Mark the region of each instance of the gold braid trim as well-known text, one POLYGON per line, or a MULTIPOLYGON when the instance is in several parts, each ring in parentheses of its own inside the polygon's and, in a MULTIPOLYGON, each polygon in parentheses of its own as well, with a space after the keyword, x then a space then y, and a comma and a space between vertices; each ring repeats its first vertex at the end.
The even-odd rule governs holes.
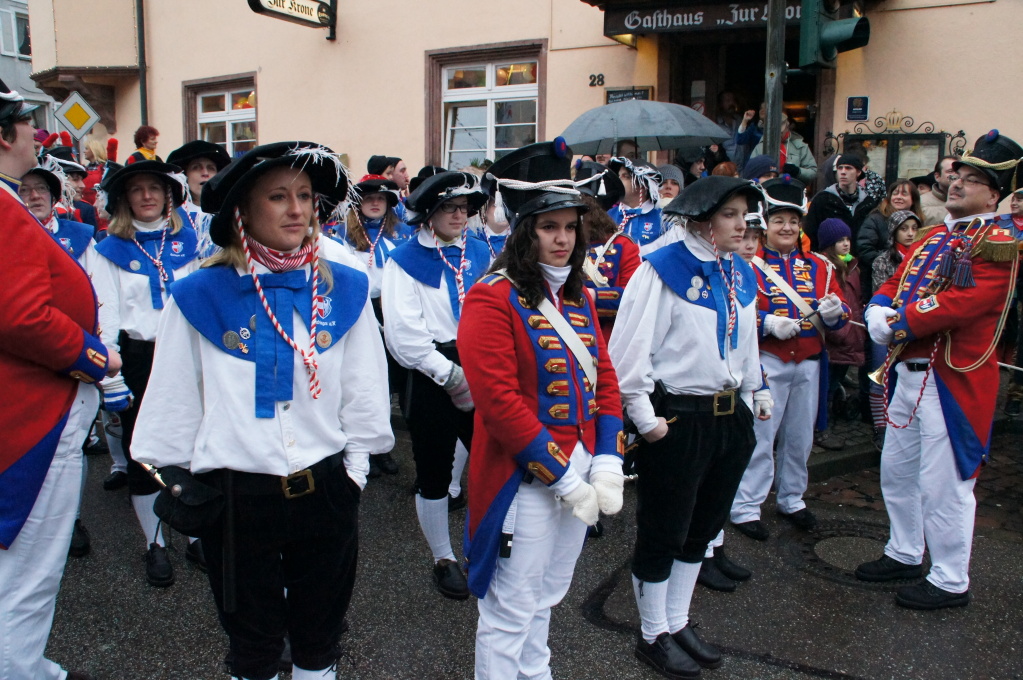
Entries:
MULTIPOLYGON (((1001 171, 1017 168, 1023 159, 1014 159, 997 163, 992 163, 973 156, 967 149, 961 156, 960 162, 978 168, 987 169, 1000 172, 1001 171)), ((1017 187, 1018 172, 1014 172, 1012 178, 1010 192, 1014 192, 1017 187)))

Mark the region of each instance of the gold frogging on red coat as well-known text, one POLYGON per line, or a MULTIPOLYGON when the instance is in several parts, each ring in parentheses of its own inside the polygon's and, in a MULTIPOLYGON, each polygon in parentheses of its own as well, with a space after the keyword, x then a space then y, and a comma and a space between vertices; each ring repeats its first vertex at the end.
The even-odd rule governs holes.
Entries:
POLYGON ((527 464, 527 470, 531 473, 544 484, 548 485, 554 482, 556 478, 554 474, 546 467, 540 463, 534 461, 527 464))
POLYGON ((556 419, 568 419, 570 408, 569 404, 556 404, 549 408, 548 411, 550 416, 556 419))
POLYGON ((539 346, 544 349, 551 350, 557 350, 563 348, 559 337, 557 336, 544 335, 539 337, 537 341, 539 346))
POLYGON ((581 314, 569 312, 569 320, 572 326, 579 327, 589 327, 589 318, 581 314))
POLYGON ((556 443, 552 442, 548 442, 547 447, 549 455, 562 465, 566 467, 569 463, 569 459, 556 443))
POLYGON ((568 380, 555 380, 547 384, 546 391, 549 395, 556 396, 567 396, 569 392, 568 380))
POLYGON ((545 369, 550 373, 559 374, 563 374, 567 373, 567 363, 565 358, 550 358, 544 365, 545 369))
POLYGON ((544 330, 553 328, 549 321, 542 315, 530 315, 527 320, 528 325, 533 329, 544 330))

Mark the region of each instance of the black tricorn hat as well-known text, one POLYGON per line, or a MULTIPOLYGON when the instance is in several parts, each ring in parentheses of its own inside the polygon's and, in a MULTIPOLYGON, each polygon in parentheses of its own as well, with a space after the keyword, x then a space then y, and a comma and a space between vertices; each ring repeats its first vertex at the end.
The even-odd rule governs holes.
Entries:
POLYGON ((936 181, 932 172, 927 174, 910 178, 909 181, 918 186, 922 184, 928 186, 933 187, 936 181))
POLYGON ((803 182, 786 174, 780 177, 767 180, 760 185, 768 197, 767 204, 767 215, 784 210, 792 210, 802 215, 807 214, 806 186, 803 182))
POLYGON ((582 213, 588 210, 571 179, 571 167, 572 151, 562 137, 558 137, 552 142, 541 142, 525 146, 510 152, 496 161, 489 169, 484 178, 484 185, 488 194, 494 197, 495 203, 504 205, 508 219, 513 227, 522 219, 528 216, 565 208, 578 208, 582 213), (571 191, 552 191, 545 187, 527 188, 514 188, 501 180, 531 184, 561 180, 564 188, 571 191))
MULTIPOLYGON (((59 161, 69 162, 79 166, 77 154, 73 146, 55 146, 45 150, 44 155, 52 156, 55 159, 59 161)), ((83 166, 81 172, 87 172, 83 166)))
POLYGON ((701 178, 685 187, 663 210, 664 214, 681 216, 697 222, 706 222, 727 202, 735 195, 742 195, 746 197, 750 208, 756 207, 759 202, 763 201, 763 194, 756 184, 748 180, 733 177, 713 175, 701 178))
POLYGON ((180 172, 180 168, 174 165, 157 161, 144 160, 122 167, 105 179, 101 186, 107 195, 106 211, 113 215, 124 192, 126 180, 134 176, 144 174, 150 174, 155 176, 171 189, 173 207, 180 206, 184 200, 184 189, 180 182, 170 175, 180 172))
POLYGON ((13 91, 0 79, 0 126, 11 126, 19 120, 28 118, 32 111, 38 108, 38 105, 32 105, 27 103, 22 95, 20 95, 17 91, 13 91))
POLYGON ((621 200, 625 193, 624 185, 616 173, 603 165, 592 161, 581 161, 577 167, 575 179, 577 183, 589 179, 587 183, 579 185, 579 191, 596 199, 604 210, 608 210, 621 200))
POLYGON ((365 179, 354 185, 355 190, 361 198, 374 193, 378 193, 383 194, 387 202, 388 208, 392 208, 396 207, 399 201, 398 193, 399 189, 398 185, 393 181, 385 179, 365 179))
POLYGON ((465 196, 468 201, 470 217, 476 214, 489 198, 481 187, 477 176, 466 172, 445 171, 424 179, 406 200, 406 222, 411 225, 425 224, 443 202, 456 197, 465 196))
POLYGON ((347 171, 337 156, 331 149, 316 143, 299 141, 273 143, 255 147, 233 161, 207 182, 201 196, 201 207, 204 212, 215 214, 210 223, 210 237, 215 244, 226 248, 231 242, 234 210, 257 179, 266 172, 277 167, 291 167, 305 172, 310 178, 313 191, 322 197, 319 218, 324 220, 331 207, 344 201, 347 197, 349 182, 347 171))
POLYGON ((214 163, 219 172, 231 162, 231 158, 224 148, 217 144, 202 140, 195 140, 185 144, 171 152, 167 158, 167 162, 176 165, 185 170, 190 162, 199 158, 206 158, 214 163))
POLYGON ((415 191, 422 182, 427 178, 447 171, 444 167, 428 165, 421 168, 416 176, 410 179, 408 186, 408 189, 410 193, 415 191))
POLYGON ((957 171, 961 165, 968 165, 982 172, 992 181, 992 187, 998 190, 1002 201, 1022 184, 1018 179, 1019 165, 1023 157, 1023 150, 1018 143, 994 129, 978 139, 972 152, 966 151, 960 160, 953 162, 953 170, 957 171))

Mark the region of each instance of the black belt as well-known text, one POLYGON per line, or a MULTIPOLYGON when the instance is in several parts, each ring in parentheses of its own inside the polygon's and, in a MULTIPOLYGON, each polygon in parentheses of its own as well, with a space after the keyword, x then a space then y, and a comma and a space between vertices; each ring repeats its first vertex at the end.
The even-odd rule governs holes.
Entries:
POLYGON ((444 357, 453 362, 460 365, 460 362, 457 348, 456 341, 452 341, 441 343, 435 341, 434 343, 435 347, 444 357))
POLYGON ((662 403, 662 407, 665 411, 665 415, 669 417, 674 414, 689 413, 711 413, 716 416, 730 415, 734 413, 736 404, 737 390, 733 389, 719 392, 713 395, 690 395, 666 394, 662 403))
POLYGON ((908 372, 923 372, 928 370, 929 366, 929 361, 923 362, 902 362, 908 372))
MULTIPOLYGON (((305 469, 284 477, 266 474, 232 471, 235 492, 244 495, 282 495, 287 499, 292 499, 313 493, 317 488, 317 481, 321 482, 344 463, 343 451, 326 458, 305 469)), ((195 475, 197 479, 218 489, 223 489, 224 470, 216 470, 195 475)))
POLYGON ((822 353, 818 353, 813 355, 812 355, 805 358, 804 361, 819 361, 822 357, 822 353))
POLYGON ((119 334, 118 339, 118 343, 121 353, 150 355, 154 354, 155 342, 151 341, 136 340, 129 337, 126 332, 122 330, 119 334))

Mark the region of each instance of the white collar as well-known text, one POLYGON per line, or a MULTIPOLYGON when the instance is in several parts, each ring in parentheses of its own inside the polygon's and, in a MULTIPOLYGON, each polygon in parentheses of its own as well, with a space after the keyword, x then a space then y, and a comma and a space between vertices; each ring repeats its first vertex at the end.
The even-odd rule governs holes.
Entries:
POLYGON ((135 219, 131 220, 133 225, 137 231, 146 232, 151 232, 161 230, 166 224, 166 218, 161 217, 156 220, 149 222, 145 222, 135 219))
POLYGON ((983 222, 987 222, 993 219, 997 216, 997 213, 991 212, 959 218, 952 218, 951 215, 946 215, 944 222, 946 228, 950 231, 954 230, 958 224, 969 223, 975 220, 980 220, 983 222))
MULTIPOLYGON (((716 259, 713 246, 701 235, 693 231, 687 229, 685 235, 686 244, 692 254, 702 261, 710 261, 716 259)), ((722 260, 726 260, 730 259, 732 254, 719 251, 722 260)))
POLYGON ((453 242, 444 242, 439 236, 435 236, 435 232, 431 228, 428 227, 419 229, 417 237, 420 244, 428 248, 435 248, 439 242, 441 247, 455 246, 461 248, 465 247, 461 234, 453 242))
POLYGON ((572 271, 572 266, 566 266, 560 267, 538 263, 545 279, 549 285, 555 299, 572 271))

